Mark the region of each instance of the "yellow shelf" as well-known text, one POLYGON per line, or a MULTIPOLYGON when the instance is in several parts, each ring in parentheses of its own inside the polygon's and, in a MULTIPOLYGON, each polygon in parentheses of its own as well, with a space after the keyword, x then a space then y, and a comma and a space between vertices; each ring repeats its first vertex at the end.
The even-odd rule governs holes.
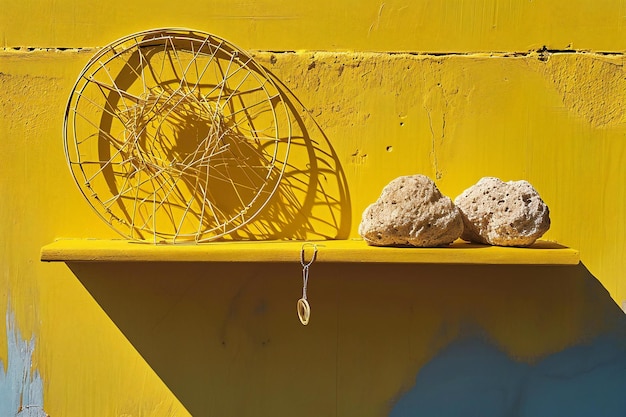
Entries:
MULTIPOLYGON (((123 240, 96 240, 62 239, 45 246, 41 250, 41 261, 80 262, 242 262, 300 262, 300 254, 304 241, 225 242, 216 242, 198 245, 174 245, 141 243, 123 240)), ((450 264, 514 264, 537 265, 577 265, 580 259, 578 251, 552 242, 539 241, 529 248, 500 247, 472 244, 458 241, 448 247, 432 248, 393 248, 368 246, 363 240, 334 240, 313 242, 317 245, 318 251, 316 262, 450 264)), ((309 260, 312 253, 312 247, 307 247, 306 254, 309 260)))

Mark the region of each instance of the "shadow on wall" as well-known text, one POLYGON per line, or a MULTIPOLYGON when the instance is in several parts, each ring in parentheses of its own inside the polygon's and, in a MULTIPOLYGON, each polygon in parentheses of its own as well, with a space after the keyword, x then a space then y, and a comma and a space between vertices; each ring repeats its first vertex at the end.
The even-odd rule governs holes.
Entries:
POLYGON ((626 348, 623 337, 619 339, 614 336, 597 337, 592 341, 563 350, 533 364, 516 361, 493 345, 480 338, 470 338, 452 343, 420 370, 414 387, 395 404, 389 417, 460 417, 464 416, 497 417, 550 417, 554 416, 585 417, 593 416, 620 417, 626 415, 626 348))
POLYGON ((411 416, 625 415, 626 364, 626 318, 599 282, 582 266, 494 266, 339 264, 313 264, 307 292, 312 311, 310 324, 304 328, 297 319, 296 302, 302 293, 300 264, 164 263, 69 263, 69 267, 122 332, 192 415, 287 416, 349 415, 406 417, 411 416), (475 329, 469 337, 464 329, 475 329))
POLYGON ((290 156, 275 194, 268 204, 253 221, 228 236, 235 240, 284 239, 309 240, 348 239, 351 228, 351 202, 345 174, 339 159, 327 137, 304 106, 282 82, 270 73, 287 106, 292 123, 290 156))
POLYGON ((78 186, 100 217, 126 238, 152 241, 206 241, 221 237, 226 240, 289 239, 346 239, 350 231, 351 215, 349 195, 341 165, 328 139, 291 92, 243 52, 224 41, 205 34, 156 31, 124 40, 104 49, 85 68, 78 81, 67 112, 67 155, 78 186))

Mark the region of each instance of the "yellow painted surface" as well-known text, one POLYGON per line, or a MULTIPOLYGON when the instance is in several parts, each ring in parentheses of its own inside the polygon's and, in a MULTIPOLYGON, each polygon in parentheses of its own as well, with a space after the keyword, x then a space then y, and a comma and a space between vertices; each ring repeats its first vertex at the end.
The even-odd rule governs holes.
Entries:
MULTIPOLYGON (((354 2, 188 2, 174 10, 164 2, 3 2, 0 20, 0 128, 0 266, 0 312, 14 311, 23 338, 36 340, 33 364, 44 380, 44 409, 50 416, 175 416, 196 415, 277 416, 383 416, 414 380, 416 372, 469 325, 480 326, 487 338, 513 356, 530 362, 610 331, 622 317, 614 304, 626 300, 626 193, 625 34, 623 1, 500 2, 482 1, 354 2), (186 26, 212 32, 254 52, 256 57, 290 93, 299 134, 318 144, 314 153, 293 152, 295 167, 317 161, 326 177, 301 196, 311 198, 285 220, 261 218, 245 232, 262 238, 355 238, 361 212, 393 177, 420 172, 434 178, 443 193, 454 197, 485 175, 531 181, 551 208, 552 227, 545 238, 580 251, 581 266, 358 265, 325 263, 313 264, 309 285, 312 319, 306 329, 298 323, 295 308, 302 286, 300 262, 278 264, 186 263, 40 263, 40 249, 58 238, 111 239, 119 237, 93 213, 76 188, 63 157, 61 132, 65 104, 76 77, 96 48, 128 33, 158 26, 186 26), (446 54, 390 54, 386 51, 451 52, 446 54), (529 52, 544 46, 564 53, 529 52)), ((0 323, 0 360, 7 361, 4 326, 0 323)), ((286 192, 306 174, 287 183, 286 192)))
POLYGON ((78 262, 82 261, 111 262, 119 261, 128 262, 281 262, 299 263, 303 249, 307 261, 316 250, 315 262, 358 263, 364 262, 376 263, 477 264, 532 265, 577 265, 579 261, 578 251, 551 242, 539 241, 527 248, 486 246, 457 241, 450 246, 438 248, 390 248, 369 246, 362 240, 330 240, 304 243, 299 241, 241 242, 215 242, 209 245, 157 245, 120 240, 59 240, 43 247, 41 255, 42 261, 78 262))
POLYGON ((190 27, 218 34, 246 49, 272 50, 423 51, 448 52, 502 51, 525 51, 546 46, 550 49, 576 49, 606 51, 626 50, 626 7, 621 0, 607 0, 599 4, 589 0, 519 1, 486 0, 456 1, 441 0, 425 1, 394 0, 390 1, 324 0, 301 2, 278 0, 214 2, 191 1, 173 11, 170 2, 163 0, 130 2, 119 0, 103 3, 68 0, 60 2, 28 0, 21 2, 4 1, 0 18, 0 45, 12 47, 99 47, 130 33, 158 27, 190 27))

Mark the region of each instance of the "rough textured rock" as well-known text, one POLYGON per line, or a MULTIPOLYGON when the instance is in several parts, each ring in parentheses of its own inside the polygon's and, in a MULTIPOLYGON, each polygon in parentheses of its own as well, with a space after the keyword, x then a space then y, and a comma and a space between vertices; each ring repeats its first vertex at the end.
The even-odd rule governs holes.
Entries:
POLYGON ((468 241, 501 246, 530 246, 550 228, 549 209, 532 185, 526 181, 510 181, 506 183, 497 178, 485 177, 473 186, 467 189, 455 199, 455 203, 462 213, 464 224, 464 229, 461 238, 468 241))
POLYGON ((359 228, 359 234, 365 239, 368 244, 376 246, 407 246, 428 247, 448 245, 459 237, 463 228, 463 221, 459 210, 455 207, 450 198, 442 195, 432 180, 423 175, 402 176, 392 181, 385 187, 377 201, 371 205, 364 211, 359 228))

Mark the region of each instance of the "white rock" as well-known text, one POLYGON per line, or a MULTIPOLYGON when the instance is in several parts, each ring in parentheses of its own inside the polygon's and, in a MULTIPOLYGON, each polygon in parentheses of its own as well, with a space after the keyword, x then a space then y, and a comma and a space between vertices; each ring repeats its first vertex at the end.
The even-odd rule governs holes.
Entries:
POLYGON ((448 245, 459 237, 463 228, 463 222, 460 212, 448 197, 442 195, 432 180, 423 175, 401 176, 386 185, 377 201, 371 205, 364 211, 359 228, 359 233, 368 244, 376 246, 406 246, 429 247, 448 245))
POLYGON ((497 178, 485 177, 465 191, 455 199, 455 203, 462 213, 464 224, 464 231, 461 238, 465 240, 479 243, 503 246, 530 246, 550 228, 549 209, 532 185, 526 181, 510 181, 506 183, 497 178))

